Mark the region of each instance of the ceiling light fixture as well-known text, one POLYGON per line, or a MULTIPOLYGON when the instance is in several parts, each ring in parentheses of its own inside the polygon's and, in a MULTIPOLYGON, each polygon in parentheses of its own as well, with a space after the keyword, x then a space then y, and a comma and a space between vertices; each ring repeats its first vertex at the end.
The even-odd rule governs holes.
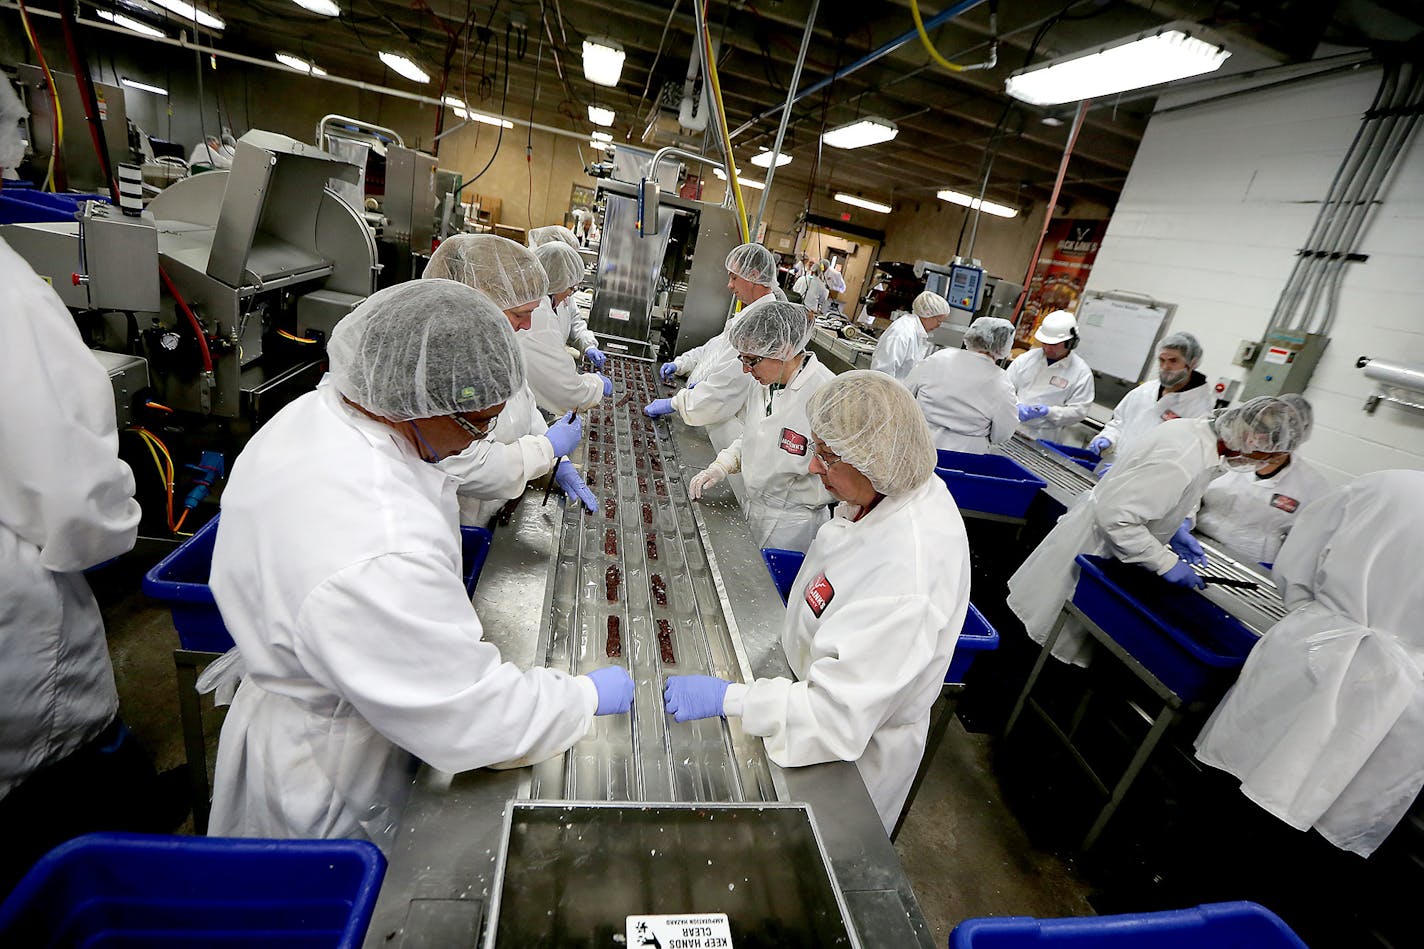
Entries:
POLYGON ((318 66, 292 54, 280 52, 274 55, 276 61, 298 72, 313 76, 322 76, 327 75, 326 71, 318 66))
POLYGON ((869 200, 847 193, 836 193, 833 199, 839 202, 882 214, 889 213, 893 210, 892 206, 869 200))
POLYGON ((1175 22, 1080 53, 1059 58, 1015 72, 1006 80, 1006 91, 1014 98, 1036 105, 1053 105, 1109 95, 1209 73, 1218 69, 1231 54, 1223 46, 1193 37, 1204 32, 1198 25, 1182 22, 1175 22))
POLYGON ((125 86, 139 90, 163 96, 168 96, 168 90, 160 87, 135 80, 126 77, 121 79, 121 83, 125 86))
POLYGON ((401 54, 385 51, 381 51, 379 55, 380 60, 393 71, 406 78, 419 83, 428 83, 431 77, 411 59, 401 54))
POLYGON ((1060 127, 1064 125, 1064 121, 1061 117, 1054 115, 1046 115, 1040 119, 1042 125, 1053 127, 1060 127))
POLYGON ((844 149, 851 149, 869 146, 893 140, 898 135, 898 129, 894 123, 880 118, 868 117, 824 133, 822 137, 823 143, 832 147, 844 149))
POLYGON ((513 128, 513 122, 494 115, 490 115, 469 109, 463 99, 445 94, 442 98, 444 105, 452 109, 458 118, 466 120, 508 129, 513 128))
MULTIPOLYGON (((754 180, 743 177, 738 173, 738 183, 742 186, 758 190, 762 190, 766 187, 764 182, 754 180)), ((723 180, 727 178, 726 173, 720 167, 714 167, 713 172, 716 177, 723 180)))
POLYGON ((610 133, 599 131, 593 131, 590 136, 592 141, 610 143, 614 140, 610 133))
POLYGON ((177 17, 190 23, 196 20, 197 24, 215 30, 222 30, 226 27, 224 21, 184 0, 150 0, 156 5, 172 13, 177 17))
MULTIPOLYGON (((771 164, 771 151, 762 147, 761 151, 750 159, 751 163, 765 168, 769 168, 771 164)), ((779 167, 789 164, 793 161, 793 156, 781 152, 777 157, 776 165, 779 167)))
POLYGON ((592 105, 588 105, 587 110, 589 121, 595 125, 603 127, 607 127, 613 124, 615 117, 615 112, 612 110, 592 105))
POLYGON ((117 26, 142 35, 158 38, 165 38, 166 34, 160 30, 121 14, 117 14, 104 10, 95 10, 96 14, 101 18, 117 26))
POLYGON ((339 16, 342 12, 340 6, 332 0, 292 0, 296 5, 312 13, 324 16, 333 17, 339 16))
MULTIPOLYGON (((980 208, 980 199, 949 189, 937 191, 937 197, 942 200, 972 209, 980 208)), ((988 201, 982 201, 982 212, 1006 218, 1014 218, 1019 214, 1018 209, 988 201)))
POLYGON ((616 87, 619 81, 626 55, 622 45, 610 39, 590 37, 583 40, 582 47, 584 76, 588 81, 601 86, 616 87))

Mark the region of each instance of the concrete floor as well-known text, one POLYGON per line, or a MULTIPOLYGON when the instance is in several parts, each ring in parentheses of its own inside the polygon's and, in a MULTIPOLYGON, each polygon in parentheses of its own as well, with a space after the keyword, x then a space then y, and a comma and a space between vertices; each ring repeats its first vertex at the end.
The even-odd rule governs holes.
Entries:
MULTIPOLYGON (((1031 845, 1022 827, 1005 804, 990 764, 991 738, 965 732, 957 720, 950 725, 895 846, 939 946, 946 945, 949 932, 961 919, 983 915, 1090 916, 1086 885, 1064 861, 1031 845)), ((125 720, 153 756, 160 771, 185 763, 172 654, 178 643, 168 611, 138 592, 143 563, 125 561, 92 578, 103 610, 125 720)), ((205 725, 211 769, 221 717, 205 700, 205 725)))

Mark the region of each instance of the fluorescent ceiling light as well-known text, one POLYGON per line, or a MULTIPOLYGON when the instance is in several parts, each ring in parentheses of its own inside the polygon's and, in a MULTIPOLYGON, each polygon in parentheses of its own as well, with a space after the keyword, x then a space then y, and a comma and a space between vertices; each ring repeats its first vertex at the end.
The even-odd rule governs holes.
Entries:
POLYGON ((465 101, 455 96, 445 95, 442 99, 444 105, 452 109, 458 118, 468 121, 472 121, 503 128, 513 128, 513 122, 491 115, 468 109, 465 101))
POLYGON ((468 108, 465 101, 457 97, 449 95, 446 95, 441 98, 444 105, 453 109, 458 113, 462 113, 467 112, 468 108))
POLYGON ((168 90, 157 86, 145 83, 125 77, 121 79, 121 83, 125 86, 139 90, 163 96, 168 96, 168 90))
POLYGON ((599 152, 604 152, 614 147, 613 143, 610 141, 591 139, 588 143, 590 147, 599 152))
POLYGON ((894 209, 889 205, 865 199, 847 193, 836 193, 833 199, 839 202, 883 214, 889 213, 894 209))
POLYGON ((1217 70, 1231 54, 1222 47, 1190 36, 1190 31, 1200 32, 1200 28, 1188 23, 1174 23, 1081 54, 1061 58, 1013 73, 1005 83, 1008 94, 1022 101, 1037 105, 1052 105, 1109 95, 1208 73, 1217 70))
MULTIPOLYGON (((979 199, 953 190, 945 189, 937 192, 937 197, 948 202, 973 209, 979 208, 981 203, 979 199)), ((1006 218, 1012 218, 1018 216, 1018 209, 988 201, 983 201, 982 206, 982 212, 1006 218)))
POLYGON ((382 51, 379 55, 380 60, 393 71, 406 78, 419 83, 428 83, 431 77, 413 61, 407 57, 397 53, 382 51))
POLYGON ((327 75, 325 70, 292 54, 280 52, 275 54, 276 61, 298 72, 314 76, 322 76, 327 75))
MULTIPOLYGON (((771 151, 762 147, 760 153, 750 159, 751 163, 766 168, 770 167, 771 161, 771 151)), ((777 156, 776 166, 779 167, 791 163, 794 158, 790 155, 782 153, 777 156)))
POLYGON ((611 87, 618 85, 626 55, 621 45, 615 41, 603 38, 587 38, 582 42, 583 62, 583 71, 586 79, 594 84, 611 87))
POLYGON ((591 140, 601 142, 610 143, 614 140, 610 133, 599 131, 595 131, 591 133, 591 140))
POLYGON ((613 110, 590 105, 587 109, 589 121, 598 126, 607 127, 612 125, 615 118, 615 113, 613 110))
POLYGON ((120 27, 142 35, 159 38, 163 38, 167 35, 160 30, 121 14, 117 14, 104 10, 95 10, 97 16, 120 27))
MULTIPOLYGON (((757 190, 761 190, 765 188, 765 183, 743 177, 739 173, 738 178, 738 183, 742 186, 757 190)), ((713 172, 716 177, 723 180, 727 178, 726 174, 720 167, 714 167, 713 172)))
POLYGON ((877 144, 892 140, 897 136, 898 130, 894 123, 884 119, 869 117, 834 129, 822 135, 822 141, 829 146, 844 149, 853 149, 877 144))
POLYGON ((215 30, 222 30, 226 27, 224 21, 184 0, 151 0, 152 3, 172 13, 179 18, 190 23, 196 20, 197 24, 215 30))
POLYGON ((292 0, 296 5, 310 12, 320 15, 332 17, 339 16, 342 12, 340 6, 332 0, 292 0))

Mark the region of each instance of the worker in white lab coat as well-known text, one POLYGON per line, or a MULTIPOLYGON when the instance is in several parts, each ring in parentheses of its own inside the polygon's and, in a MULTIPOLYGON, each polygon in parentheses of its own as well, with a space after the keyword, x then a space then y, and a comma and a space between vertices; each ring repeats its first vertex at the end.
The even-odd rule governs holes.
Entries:
POLYGON ((594 372, 580 373, 565 344, 569 334, 557 311, 571 294, 583 275, 583 262, 578 252, 560 242, 550 242, 535 248, 534 252, 548 279, 548 294, 541 299, 531 315, 529 330, 516 334, 525 359, 527 382, 540 409, 555 415, 591 407, 612 392, 612 379, 594 372))
POLYGON ((845 280, 840 270, 831 262, 827 260, 827 266, 822 276, 824 282, 830 294, 839 294, 845 292, 847 288, 845 280))
MULTIPOLYGON (((553 475, 568 499, 596 512, 598 502, 567 457, 582 436, 582 422, 576 418, 563 418, 551 426, 546 423, 524 378, 507 399, 489 438, 472 445, 470 451, 439 461, 444 471, 460 481, 459 500, 462 524, 487 527, 507 502, 522 495, 528 482, 556 469, 553 475)), ((482 292, 502 310, 515 333, 529 330, 533 312, 547 292, 547 277, 533 252, 510 240, 493 235, 453 235, 438 246, 423 274, 424 279, 452 279, 482 292)))
POLYGON ((928 335, 937 330, 952 313, 952 308, 944 297, 932 291, 923 291, 913 301, 911 313, 900 316, 882 333, 872 355, 870 368, 886 373, 903 382, 917 365, 930 354, 932 346, 928 335))
MULTIPOLYGON (((1204 583, 1191 566, 1205 564, 1204 552, 1191 535, 1188 518, 1196 509, 1210 481, 1228 470, 1257 470, 1281 452, 1295 448, 1304 424, 1294 407, 1276 398, 1262 397, 1203 419, 1172 420, 1147 432, 1136 450, 1112 467, 1094 487, 1080 497, 1010 579, 1007 603, 1036 643, 1044 643, 1077 584, 1079 570, 1074 558, 1080 554, 1108 556, 1141 566, 1178 585, 1200 590, 1204 583)), ((1069 618, 1055 645, 1053 657, 1081 666, 1089 665, 1093 643, 1079 623, 1069 618)))
POLYGON ((680 722, 720 715, 740 716, 744 731, 763 738, 769 758, 785 768, 838 760, 855 762, 888 834, 904 804, 924 750, 931 706, 939 694, 969 605, 970 577, 968 542, 961 517, 943 482, 933 475, 935 452, 923 417, 903 386, 879 372, 858 369, 839 376, 813 396, 809 409, 813 446, 812 469, 841 503, 817 535, 792 586, 783 623, 782 644, 795 680, 780 677, 739 684, 712 676, 672 676, 666 680, 665 707, 680 722))
POLYGON ((829 260, 822 259, 812 266, 809 272, 798 278, 793 285, 793 291, 801 296, 801 304, 815 314, 826 312, 829 307, 829 291, 823 277, 829 268, 829 260))
POLYGON ((1075 317, 1067 310, 1058 310, 1047 315, 1035 331, 1034 338, 1041 346, 1029 350, 1013 360, 1007 370, 1008 380, 1017 393, 1019 430, 1032 437, 1061 443, 1067 429, 1086 418, 1096 395, 1091 367, 1073 351, 1079 340, 1075 317))
POLYGON ((713 463, 690 480, 689 496, 698 501, 707 489, 740 471, 746 488, 745 513, 758 547, 806 551, 820 526, 827 520, 832 499, 819 478, 808 470, 811 440, 807 406, 816 393, 836 376, 805 349, 813 325, 804 307, 791 303, 774 302, 753 309, 740 319, 730 338, 744 371, 756 380, 741 411, 743 433, 718 455, 713 463))
POLYGON ((1089 443, 1089 449, 1101 455, 1112 450, 1114 461, 1121 461, 1145 434, 1164 421, 1176 418, 1200 418, 1209 414, 1215 404, 1215 396, 1204 375, 1196 370, 1202 355, 1202 346, 1191 333, 1177 332, 1163 339, 1158 348, 1159 377, 1141 384, 1127 393, 1120 401, 1102 432, 1089 443))
MULTIPOLYGON (((1258 471, 1229 472, 1211 483, 1204 496, 1195 524, 1196 530, 1220 541, 1231 551, 1265 564, 1273 563, 1283 542, 1307 505, 1327 493, 1330 488, 1325 478, 1297 453, 1285 452, 1258 471)), ((1313 410, 1308 401, 1295 393, 1280 397, 1294 406, 1304 421, 1303 441, 1309 436, 1313 423, 1313 410)))
POLYGON ((777 267, 774 255, 761 244, 746 243, 733 248, 724 262, 729 274, 728 287, 744 308, 729 319, 721 332, 706 343, 685 352, 673 361, 661 364, 660 376, 667 383, 677 375, 688 376, 688 385, 670 398, 660 398, 648 404, 643 411, 653 418, 677 412, 685 424, 705 428, 713 447, 720 450, 731 444, 741 432, 741 421, 737 416, 755 382, 743 370, 729 339, 732 330, 753 308, 774 302, 777 267))
POLYGON ((521 672, 486 641, 462 580, 456 481, 435 464, 485 439, 509 396, 521 387, 522 359, 505 317, 485 296, 450 280, 416 280, 370 296, 335 328, 328 344, 331 370, 318 389, 284 408, 256 434, 234 466, 225 493, 209 583, 245 666, 245 676, 224 722, 219 745, 211 828, 213 835, 291 838, 365 837, 385 847, 391 842, 417 759, 447 772, 536 760, 561 752, 583 737, 596 714, 625 712, 632 698, 632 680, 620 665, 579 677, 542 667, 521 672))
MULTIPOLYGON (((578 275, 566 293, 561 294, 553 307, 554 320, 548 325, 555 325, 562 334, 561 339, 566 340, 586 356, 595 368, 603 369, 607 356, 598 348, 596 336, 588 330, 586 320, 572 299, 574 290, 583 279, 583 263, 580 255, 578 275)), ((537 252, 539 247, 551 243, 565 244, 577 252, 580 245, 578 239, 571 230, 558 224, 530 229, 527 239, 527 246, 537 252)), ((540 329, 542 325, 537 318, 534 329, 540 329)))
POLYGON ((1007 320, 984 317, 974 321, 964 335, 964 349, 943 349, 920 362, 907 376, 905 383, 920 405, 928 422, 937 449, 979 454, 1010 439, 1018 426, 1017 397, 998 361, 1006 358, 1012 347, 1014 328, 1007 320))
POLYGON ((1424 591, 1416 577, 1424 515, 1424 471, 1387 471, 1368 474, 1316 501, 1304 511, 1277 556, 1273 573, 1290 613, 1269 630, 1249 656, 1240 676, 1196 741, 1198 759, 1238 777, 1248 798, 1299 831, 1313 828, 1336 846, 1368 858, 1399 822, 1424 786, 1424 682, 1419 659, 1424 653, 1424 591))

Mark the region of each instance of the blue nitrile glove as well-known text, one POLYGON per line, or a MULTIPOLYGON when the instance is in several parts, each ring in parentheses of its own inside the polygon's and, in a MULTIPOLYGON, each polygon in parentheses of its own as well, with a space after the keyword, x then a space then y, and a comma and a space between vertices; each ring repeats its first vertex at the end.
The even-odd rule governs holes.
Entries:
POLYGON ((1207 563, 1207 558, 1202 547, 1192 534, 1189 520, 1184 520, 1170 539, 1169 546, 1181 559, 1191 565, 1205 567, 1207 563))
POLYGON ((1091 440, 1087 447, 1089 451, 1100 455, 1109 448, 1112 444, 1110 440, 1102 436, 1098 436, 1091 440))
POLYGON ((599 509, 596 497, 583 480, 574 466, 569 460, 565 459, 558 466, 555 472, 555 481, 570 501, 580 502, 591 513, 597 513, 599 509))
POLYGON ((716 717, 723 714, 723 701, 730 682, 714 676, 698 675, 668 676, 665 685, 665 712, 673 715, 677 723, 716 717))
POLYGON ((582 421, 569 413, 549 426, 545 436, 551 443, 556 458, 569 455, 582 438, 582 421))
POLYGON ((606 355, 594 345, 585 350, 585 355, 594 366, 596 368, 602 369, 606 362, 606 355))
POLYGON ((1203 589, 1205 584, 1201 577, 1186 562, 1178 561, 1162 577, 1169 582, 1192 589, 1203 589))
POLYGON ((619 714, 628 712, 634 695, 634 682, 626 670, 620 666, 610 666, 597 669, 587 674, 588 678, 592 680, 597 691, 598 699, 595 715, 619 714))
POLYGON ((599 378, 602 380, 603 386, 603 393, 604 397, 612 396, 613 390, 613 383, 610 377, 599 374, 599 378))
POLYGON ((1019 422, 1029 421, 1047 416, 1049 410, 1048 406, 1040 404, 1033 405, 1027 404, 1018 404, 1017 409, 1019 422))
POLYGON ((654 400, 654 401, 645 406, 644 413, 651 418, 656 418, 667 415, 672 414, 674 410, 671 399, 665 398, 654 400))
POLYGON ((662 364, 659 371, 662 381, 667 382, 671 382, 677 371, 677 367, 675 362, 667 362, 662 364))

